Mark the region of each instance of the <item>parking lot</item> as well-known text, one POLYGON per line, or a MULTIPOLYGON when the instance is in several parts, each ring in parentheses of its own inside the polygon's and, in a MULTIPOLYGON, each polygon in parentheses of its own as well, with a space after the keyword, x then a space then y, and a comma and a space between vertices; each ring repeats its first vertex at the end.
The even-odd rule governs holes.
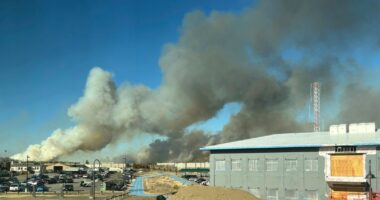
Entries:
MULTIPOLYGON (((87 178, 73 178, 73 183, 55 183, 51 184, 45 183, 45 185, 47 188, 49 192, 61 192, 65 184, 72 184, 73 186, 73 190, 76 191, 86 191, 90 192, 91 187, 81 187, 80 184, 81 181, 88 182, 92 182, 92 180, 87 178)), ((103 182, 98 180, 95 182, 96 190, 99 191, 103 182)), ((26 175, 15 176, 21 182, 25 180, 26 179, 26 175)), ((53 173, 47 173, 48 176, 51 177, 59 176, 59 174, 53 173)), ((112 176, 106 181, 111 180, 118 176, 112 176)))
MULTIPOLYGON (((24 190, 16 192, 7 191, 7 192, 0 193, 0 199, 3 198, 12 199, 10 198, 23 199, 28 199, 32 198, 43 199, 56 199, 60 198, 71 199, 88 199, 91 195, 92 186, 93 181, 89 178, 84 178, 80 177, 76 178, 72 177, 72 182, 68 183, 50 183, 50 181, 43 181, 46 183, 44 185, 47 190, 42 192, 32 192, 33 190, 26 192, 24 190), (73 185, 73 191, 64 191, 64 185, 73 185), (81 182, 88 183, 81 186, 81 182)), ((127 196, 127 191, 115 191, 111 190, 105 191, 103 183, 108 182, 120 181, 124 180, 122 173, 113 173, 101 180, 97 178, 95 180, 96 193, 96 197, 102 199, 109 199, 113 197, 117 197, 119 199, 137 199, 127 196)), ((54 177, 62 177, 62 175, 54 173, 47 173, 48 178, 45 179, 49 180, 54 177)), ((15 176, 19 182, 24 182, 26 179, 26 175, 15 176)), ((31 176, 29 174, 29 180, 31 180, 31 176)), ((143 198, 136 198, 139 199, 145 199, 143 198)))

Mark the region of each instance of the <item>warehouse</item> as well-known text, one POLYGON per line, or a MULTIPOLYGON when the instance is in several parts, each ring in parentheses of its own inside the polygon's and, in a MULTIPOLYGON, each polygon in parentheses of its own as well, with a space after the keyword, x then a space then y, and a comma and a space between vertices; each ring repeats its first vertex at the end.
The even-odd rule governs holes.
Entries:
POLYGON ((319 132, 297 133, 277 134, 205 147, 200 150, 210 151, 210 185, 242 189, 250 192, 256 196, 266 200, 289 199, 293 200, 300 199, 366 199, 370 187, 375 192, 380 191, 380 144, 380 132, 376 131, 375 123, 361 123, 359 124, 346 124, 330 126, 329 132, 319 132))

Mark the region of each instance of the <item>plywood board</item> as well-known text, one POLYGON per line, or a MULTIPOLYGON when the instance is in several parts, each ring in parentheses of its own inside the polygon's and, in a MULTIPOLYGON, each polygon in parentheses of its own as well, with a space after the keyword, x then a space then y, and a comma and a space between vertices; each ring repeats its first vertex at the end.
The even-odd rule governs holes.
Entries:
POLYGON ((367 193, 363 192, 359 192, 343 191, 331 191, 329 198, 329 200, 351 200, 355 199, 357 200, 366 199, 367 193))
POLYGON ((352 154, 354 155, 331 155, 330 161, 331 161, 330 165, 331 171, 331 176, 337 176, 342 177, 346 176, 347 177, 363 177, 364 175, 363 155, 362 154, 358 155, 352 154))

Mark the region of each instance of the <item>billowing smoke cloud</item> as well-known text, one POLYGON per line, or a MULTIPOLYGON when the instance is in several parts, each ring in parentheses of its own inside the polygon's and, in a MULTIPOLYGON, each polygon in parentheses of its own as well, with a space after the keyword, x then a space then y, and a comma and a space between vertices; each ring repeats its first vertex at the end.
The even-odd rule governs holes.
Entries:
POLYGON ((379 3, 375 1, 348 1, 342 2, 333 0, 311 1, 293 1, 284 2, 274 1, 262 1, 238 15, 222 12, 211 12, 208 16, 199 11, 191 12, 184 17, 179 42, 165 45, 160 61, 163 77, 162 85, 156 91, 146 87, 125 84, 117 88, 113 82, 111 74, 99 68, 91 70, 83 97, 69 109, 68 114, 77 122, 77 126, 64 130, 58 129, 48 138, 40 144, 31 146, 24 152, 13 157, 22 159, 27 155, 36 160, 50 160, 79 151, 92 151, 102 149, 125 135, 131 138, 142 132, 165 136, 167 140, 157 140, 141 151, 135 159, 146 162, 175 160, 179 161, 198 160, 206 157, 197 149, 205 145, 259 136, 269 133, 304 131, 311 130, 311 124, 298 116, 305 112, 309 97, 309 84, 314 81, 321 81, 323 88, 322 99, 324 112, 328 112, 328 107, 337 112, 334 119, 325 119, 327 123, 331 121, 358 121, 379 119, 380 106, 368 107, 377 102, 377 88, 369 88, 361 84, 361 67, 356 64, 354 55, 368 51, 378 51, 380 20, 379 3), (188 126, 211 118, 226 104, 232 102, 240 102, 242 107, 240 112, 232 116, 229 122, 219 134, 209 134, 198 130, 186 131, 188 126), (366 95, 368 105, 350 107, 359 103, 356 99, 349 99, 348 88, 360 90, 362 95, 366 95), (356 50, 359 44, 363 51, 356 50), (372 112, 368 115, 363 112, 372 112))

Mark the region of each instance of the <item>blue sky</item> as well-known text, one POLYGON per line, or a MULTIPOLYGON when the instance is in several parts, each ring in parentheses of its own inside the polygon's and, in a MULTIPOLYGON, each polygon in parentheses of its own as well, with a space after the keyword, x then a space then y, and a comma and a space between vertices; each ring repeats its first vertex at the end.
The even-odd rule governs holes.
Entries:
MULTIPOLYGON (((0 6, 0 132, 2 139, 0 143, 1 148, 8 150, 9 154, 22 151, 30 144, 39 142, 49 136, 54 129, 70 127, 72 123, 66 115, 67 108, 77 100, 82 94, 87 75, 90 69, 95 66, 99 66, 113 73, 117 85, 127 81, 134 84, 143 84, 156 89, 161 82, 161 74, 158 62, 164 44, 177 41, 181 22, 185 14, 194 10, 200 10, 206 13, 215 10, 238 13, 254 3, 252 0, 213 0, 209 1, 197 0, 162 0, 158 1, 150 0, 114 0, 110 1, 88 0, 67 0, 63 1, 53 0, 1 0, 0 6)), ((218 131, 231 113, 236 113, 240 105, 233 104, 228 106, 208 123, 198 124, 193 127, 218 131)))

